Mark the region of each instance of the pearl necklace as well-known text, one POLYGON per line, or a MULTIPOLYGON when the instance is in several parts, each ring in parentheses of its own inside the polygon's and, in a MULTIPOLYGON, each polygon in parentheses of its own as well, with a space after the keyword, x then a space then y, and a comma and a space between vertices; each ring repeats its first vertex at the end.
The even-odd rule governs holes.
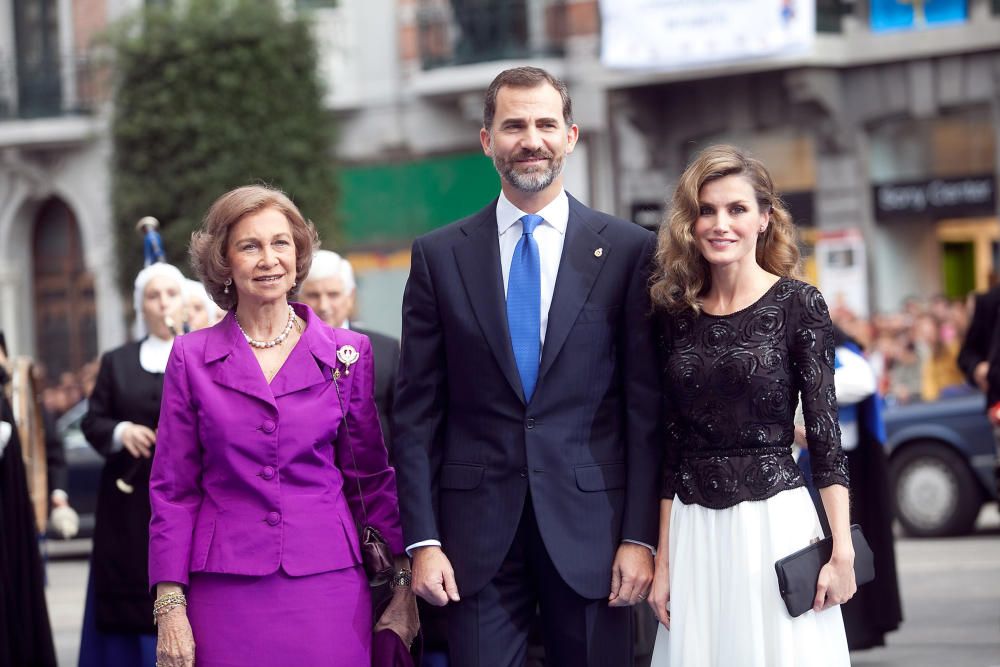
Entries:
POLYGON ((289 319, 283 331, 276 337, 267 341, 260 341, 252 338, 243 328, 239 322, 238 318, 235 318, 238 327, 248 343, 252 346, 259 349, 265 349, 281 345, 288 337, 295 321, 295 312, 291 305, 288 306, 289 314, 289 319))

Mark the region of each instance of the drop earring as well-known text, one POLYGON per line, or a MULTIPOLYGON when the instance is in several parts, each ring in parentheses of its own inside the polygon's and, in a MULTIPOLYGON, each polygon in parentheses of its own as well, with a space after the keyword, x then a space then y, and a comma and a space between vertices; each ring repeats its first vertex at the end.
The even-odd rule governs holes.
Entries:
POLYGON ((231 278, 227 278, 224 283, 225 286, 224 291, 225 294, 229 294, 229 287, 232 283, 232 279, 231 278))

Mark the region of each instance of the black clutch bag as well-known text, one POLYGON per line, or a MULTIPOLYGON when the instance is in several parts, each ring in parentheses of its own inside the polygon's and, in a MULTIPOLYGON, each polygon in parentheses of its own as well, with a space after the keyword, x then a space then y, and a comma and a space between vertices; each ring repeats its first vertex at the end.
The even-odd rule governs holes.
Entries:
MULTIPOLYGON (((820 570, 832 557, 832 537, 826 537, 777 561, 775 565, 780 593, 791 616, 796 618, 813 607, 820 570)), ((857 586, 860 586, 874 580, 874 556, 859 526, 851 525, 851 536, 855 555, 854 568, 857 586)))

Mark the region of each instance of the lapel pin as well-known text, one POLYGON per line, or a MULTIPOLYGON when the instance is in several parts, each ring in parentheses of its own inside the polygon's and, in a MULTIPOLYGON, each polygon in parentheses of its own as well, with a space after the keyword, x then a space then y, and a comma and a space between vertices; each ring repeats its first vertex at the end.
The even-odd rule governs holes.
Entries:
POLYGON ((603 248, 600 247, 594 250, 594 256, 598 258, 602 257, 604 252, 603 248))
POLYGON ((352 345, 344 345, 337 350, 337 357, 340 362, 344 364, 345 368, 344 375, 350 375, 350 366, 357 362, 360 356, 359 352, 352 345))

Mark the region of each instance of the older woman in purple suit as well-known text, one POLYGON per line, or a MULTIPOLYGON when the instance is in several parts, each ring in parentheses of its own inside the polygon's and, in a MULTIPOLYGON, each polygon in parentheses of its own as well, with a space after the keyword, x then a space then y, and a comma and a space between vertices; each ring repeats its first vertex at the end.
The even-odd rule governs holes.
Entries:
MULTIPOLYGON (((363 516, 383 534, 395 554, 403 551, 393 469, 388 464, 373 396, 373 359, 367 337, 326 326, 308 307, 287 300, 306 276, 317 241, 314 228, 283 193, 263 186, 246 186, 225 194, 213 204, 190 246, 193 265, 215 302, 230 312, 215 326, 177 338, 168 363, 150 489, 151 506, 149 575, 158 597, 153 611, 158 623, 157 663, 162 666, 333 665, 370 665, 372 611, 367 579, 361 564, 357 523, 363 516)), ((381 622, 410 643, 417 632, 415 600, 409 590, 405 556, 398 557, 394 596, 381 622)))

